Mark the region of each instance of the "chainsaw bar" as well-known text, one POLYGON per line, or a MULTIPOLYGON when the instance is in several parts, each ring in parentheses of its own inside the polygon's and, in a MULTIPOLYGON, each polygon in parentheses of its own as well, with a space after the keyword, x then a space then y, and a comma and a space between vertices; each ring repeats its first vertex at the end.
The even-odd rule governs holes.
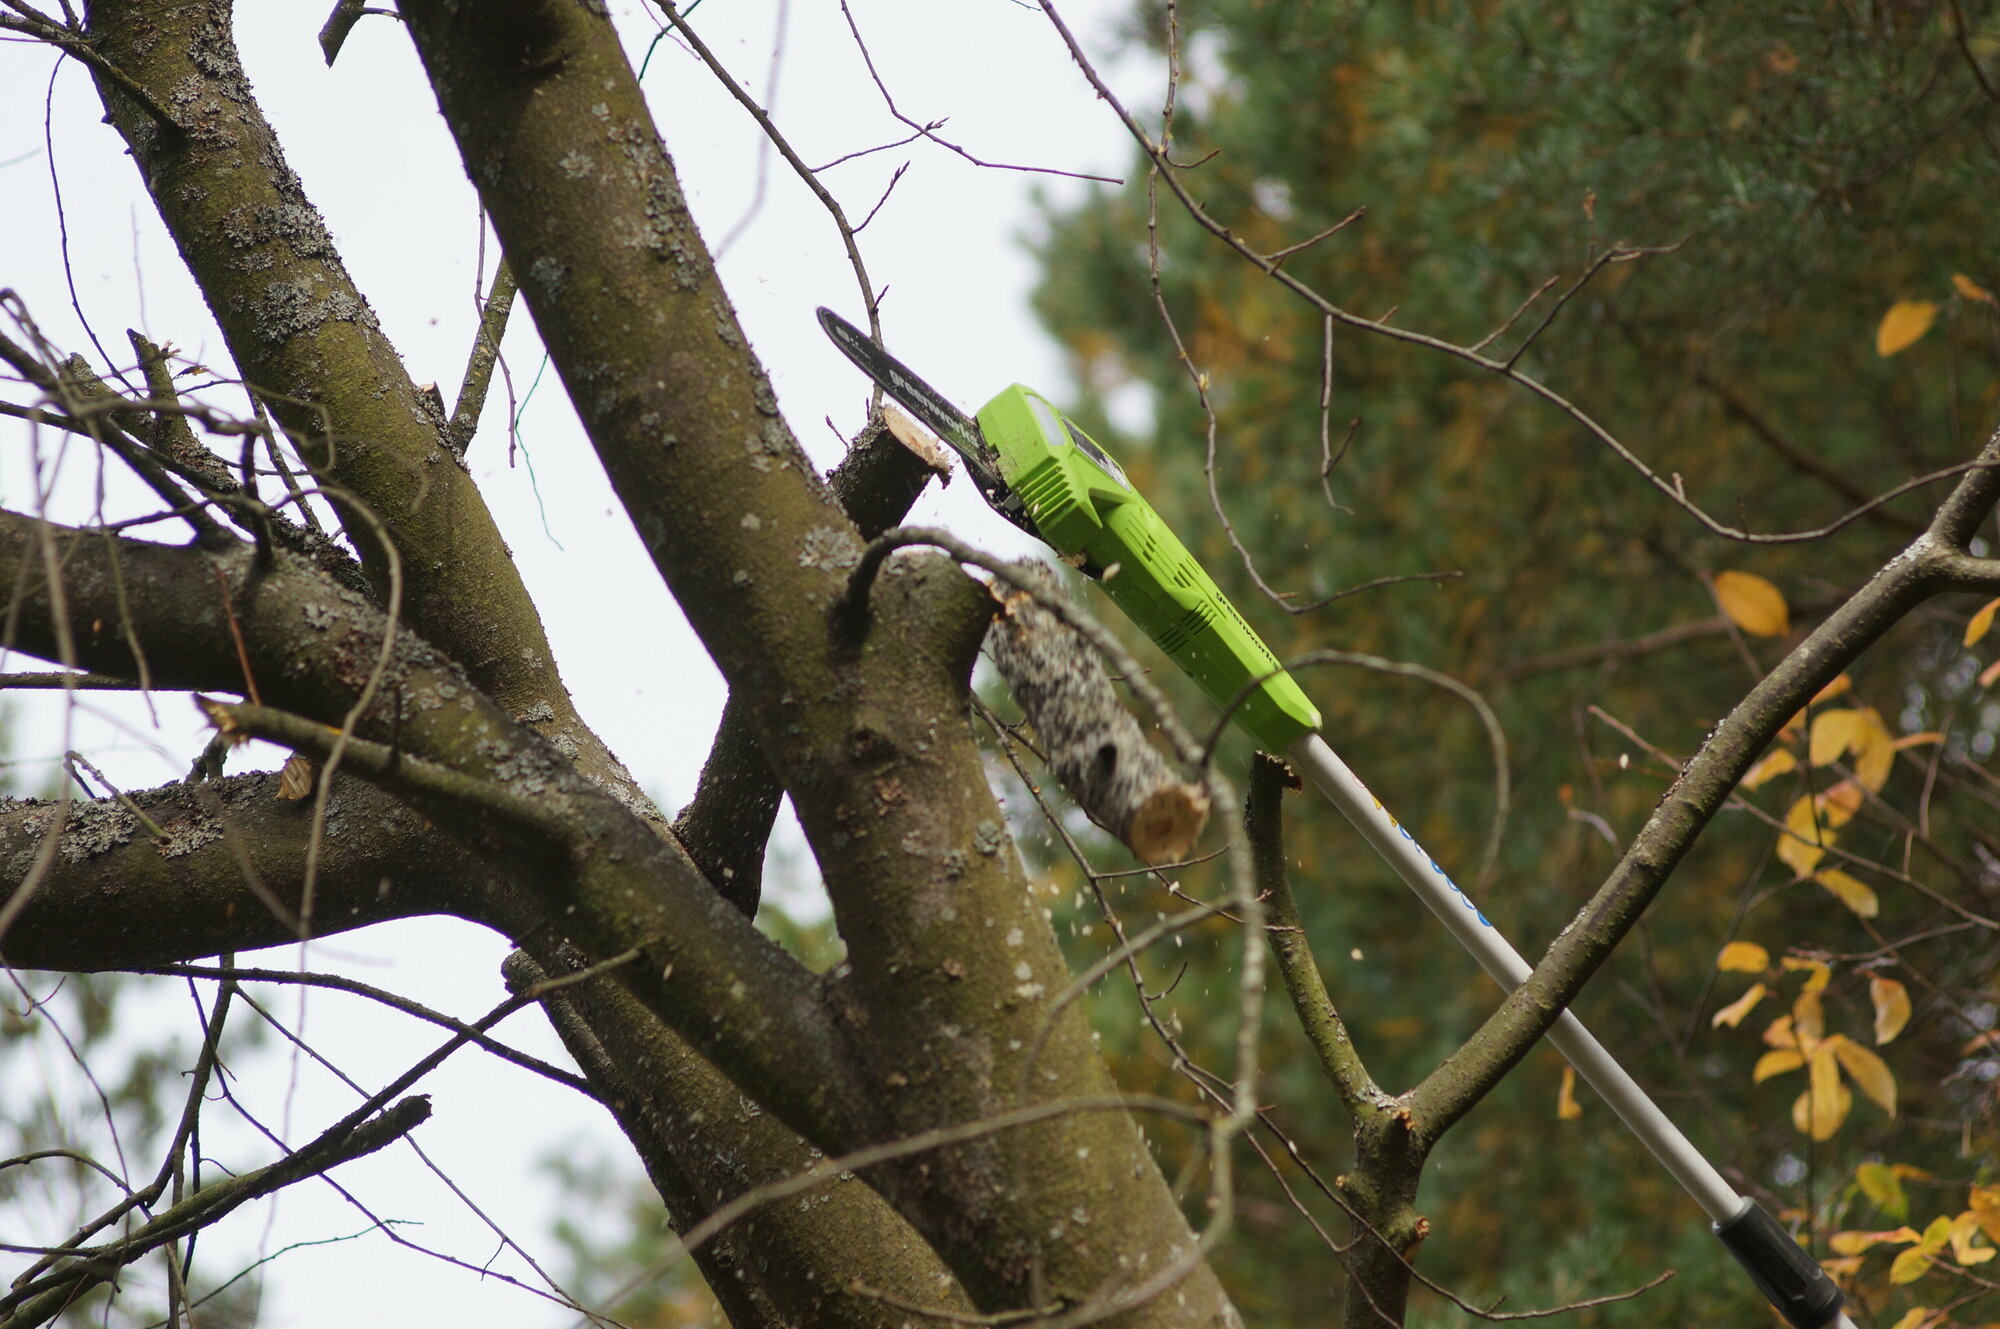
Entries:
POLYGON ((819 307, 816 316, 831 340, 862 372, 958 454, 975 486, 993 509, 1031 535, 1040 535, 1007 485, 977 423, 866 334, 826 307, 819 307))

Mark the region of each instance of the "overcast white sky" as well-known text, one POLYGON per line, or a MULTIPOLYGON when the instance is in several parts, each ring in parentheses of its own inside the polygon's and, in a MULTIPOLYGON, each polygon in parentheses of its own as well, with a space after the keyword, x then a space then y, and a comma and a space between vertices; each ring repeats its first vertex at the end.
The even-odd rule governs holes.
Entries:
MULTIPOLYGON (((398 22, 366 18, 329 72, 314 39, 328 7, 245 0, 238 33, 257 92, 350 268, 417 377, 456 390, 474 322, 478 220, 473 196, 398 22)), ((522 439, 534 466, 508 467, 501 383, 470 460, 528 579, 579 707, 670 812, 689 796, 723 699, 720 681, 639 551, 551 373, 522 417, 522 439), (578 589, 617 587, 615 601, 578 589)), ((227 355, 80 69, 36 46, 0 42, 0 285, 18 290, 53 343, 97 357, 71 303, 50 169, 60 181, 76 304, 110 355, 124 358, 128 326, 222 366, 227 355)), ((977 168, 935 146, 914 144, 835 168, 824 177, 855 218, 866 214, 902 162, 909 170, 862 238, 892 348, 968 409, 1017 379, 1063 392, 1061 359, 1027 313, 1034 189, 1073 199, 1084 185, 1048 176, 977 168)), ((1131 159, 1119 125, 1078 76, 1040 11, 1013 0, 852 0, 853 12, 900 107, 986 159, 1117 176, 1131 159)), ((811 313, 821 303, 858 317, 860 300, 831 225, 775 153, 766 155, 762 204, 721 260, 724 279, 794 428, 822 466, 861 421, 865 384, 823 338, 811 313)), ((427 1083, 437 1114, 416 1136, 440 1167, 555 1272, 562 1259, 547 1237, 556 1198, 535 1160, 554 1151, 618 1156, 623 1142, 597 1109, 554 1087, 469 1053, 427 1083)), ((837 5, 825 0, 705 0, 693 20, 741 79, 762 97, 778 61, 776 116, 803 156, 815 164, 904 136, 864 71, 837 5)), ((293 1252, 273 1266, 263 1323, 301 1327, 400 1322, 551 1326, 575 1319, 524 1293, 369 1239, 293 1252)), ((759 190, 756 127, 672 39, 656 49, 645 83, 705 234, 715 244, 749 214, 759 190)), ((185 698, 166 696, 155 727, 142 705, 100 701, 67 719, 51 697, 13 705, 6 742, 32 785, 67 744, 83 749, 121 783, 144 788, 182 775, 206 735, 185 698)), ((470 1018, 499 999, 500 942, 461 924, 417 921, 314 945, 306 958, 470 1018)), ((482 1265, 497 1241, 401 1148, 341 1171, 340 1179, 382 1215, 422 1221, 417 1238, 482 1265)), ((328 993, 303 1006, 313 1044, 370 1090, 437 1044, 437 1032, 328 993)), ((239 1094, 296 1144, 354 1101, 320 1070, 266 1054, 240 1069, 239 1094)), ((267 1217, 242 1214, 207 1241, 216 1258, 353 1232, 367 1223, 323 1186, 301 1187, 267 1217)), ((1022 543, 962 482, 915 514, 1003 551, 1022 543)), ((28 434, 0 421, 0 504, 29 502, 28 434)), ((1070 0, 1064 14, 1107 61, 1115 53, 1119 0, 1070 0)), ((541 356, 524 310, 504 345, 517 396, 527 393, 541 356)), ((524 1012, 503 1029, 518 1044, 563 1060, 539 1016, 524 1012)), ((87 503, 95 462, 73 450, 64 469, 72 515, 87 503)), ((210 1145, 239 1167, 267 1161, 270 1148, 245 1133, 210 1145)), ((167 984, 143 1016, 187 1025, 186 994, 167 984)), ((637 50, 656 28, 641 5, 615 5, 637 50)), ((1117 67, 1120 85, 1144 101, 1157 78, 1136 63, 1117 67)), ((298 996, 266 991, 279 1011, 298 1017, 298 996)), ((243 960, 294 968, 290 950, 243 960)), ((533 1279, 514 1256, 502 1255, 492 1267, 533 1279)))

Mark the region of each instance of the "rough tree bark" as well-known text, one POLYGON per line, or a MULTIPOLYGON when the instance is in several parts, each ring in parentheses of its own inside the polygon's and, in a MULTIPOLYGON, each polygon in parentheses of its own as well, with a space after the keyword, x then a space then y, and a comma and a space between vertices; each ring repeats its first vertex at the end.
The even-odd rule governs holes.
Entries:
MULTIPOLYGON (((1232 1325, 1238 1318, 1094 1047, 1051 928, 1011 847, 966 716, 967 675, 994 608, 985 590, 934 553, 882 563, 860 633, 837 614, 866 540, 898 520, 927 474, 901 447, 865 439, 831 488, 807 464, 729 305, 608 16, 592 0, 404 0, 401 9, 450 131, 585 429, 648 553, 728 681, 732 696, 696 800, 669 826, 571 706, 536 611, 459 453, 465 437, 410 382, 260 113, 235 51, 226 0, 94 0, 84 28, 104 103, 247 380, 307 461, 361 559, 366 586, 346 585, 271 538, 272 511, 191 446, 175 415, 113 400, 83 372, 49 362, 30 374, 51 413, 134 457, 165 495, 187 486, 244 532, 197 512, 194 542, 172 546, 0 512, 8 648, 157 689, 255 697, 206 704, 224 732, 273 739, 323 763, 319 799, 276 801, 269 776, 194 781, 123 800, 0 805, 0 957, 15 965, 84 971, 143 968, 420 914, 445 914, 498 930, 521 948, 509 975, 518 988, 601 964, 609 971, 543 998, 550 1017, 645 1164, 682 1231, 746 1191, 852 1150, 880 1150, 862 1172, 738 1221, 698 1258, 739 1324, 869 1325, 1027 1311, 1127 1325, 1232 1325), (814 974, 753 928, 762 851, 780 795, 790 796, 821 867, 848 961, 814 974)), ((1341 1191, 1356 1220, 1346 1324, 1400 1323, 1423 1221, 1414 1198, 1428 1151, 1524 1054, 1634 923, 1745 769, 1790 715, 1912 605, 1944 591, 2000 592, 2000 565, 1966 552, 2000 490, 2000 443, 1992 443, 1918 539, 1760 683, 1695 756, 1597 897, 1473 1041, 1407 1093, 1385 1094, 1359 1062, 1317 975, 1284 876, 1276 771, 1260 770, 1248 813, 1280 971, 1329 1081, 1354 1118, 1358 1160, 1341 1191)), ((17 370, 40 352, 8 345, 17 370)))
POLYGON ((261 704, 212 703, 215 722, 339 764, 325 797, 324 852, 305 892, 314 805, 270 802, 259 777, 168 788, 120 804, 24 805, 0 811, 0 861, 19 912, 0 947, 10 962, 83 969, 140 967, 430 911, 498 927, 546 969, 615 960, 612 976, 570 993, 558 1017, 617 1100, 679 1223, 806 1160, 1015 1111, 1021 1122, 873 1166, 834 1203, 773 1206, 729 1231, 731 1273, 750 1286, 731 1309, 759 1321, 868 1324, 908 1318, 898 1302, 956 1311, 1088 1306, 1120 1323, 1232 1323, 1235 1317, 1097 1056, 1079 1011, 1055 1005, 1066 971, 1009 845, 964 713, 967 674, 991 610, 985 591, 938 557, 899 559, 881 576, 866 637, 852 642, 827 622, 861 542, 905 510, 923 469, 855 462, 853 492, 832 493, 798 451, 724 297, 609 21, 587 3, 409 4, 404 15, 530 309, 635 526, 731 685, 733 701, 704 792, 671 832, 568 702, 533 605, 441 419, 411 384, 261 115, 234 48, 228 4, 100 0, 85 15, 106 105, 244 374, 306 459, 361 556, 371 594, 356 594, 268 541, 221 538, 179 548, 0 517, 0 582, 12 586, 12 646, 116 678, 148 674, 155 688, 244 693, 247 668, 261 704), (757 863, 781 781, 821 859, 850 961, 833 975, 812 975, 750 928, 757 863))

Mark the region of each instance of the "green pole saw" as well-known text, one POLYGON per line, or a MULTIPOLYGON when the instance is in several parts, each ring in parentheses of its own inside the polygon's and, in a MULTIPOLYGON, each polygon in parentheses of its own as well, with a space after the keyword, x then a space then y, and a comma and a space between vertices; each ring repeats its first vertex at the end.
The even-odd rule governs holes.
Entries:
MULTIPOLYGON (((852 324, 822 307, 817 318, 838 348, 877 385, 958 453, 975 486, 991 507, 1097 582, 1109 598, 1220 706, 1233 707, 1232 718, 1264 751, 1283 756, 1337 807, 1496 982, 1509 992, 1528 978, 1532 968, 1325 742, 1317 708, 1108 454, 1042 396, 1019 384, 1006 387, 970 418, 852 324)), ((1547 1037, 1708 1215, 1714 1232, 1775 1309, 1797 1329, 1854 1329, 1837 1286, 1764 1207, 1736 1192, 1572 1013, 1564 1010, 1547 1037)))

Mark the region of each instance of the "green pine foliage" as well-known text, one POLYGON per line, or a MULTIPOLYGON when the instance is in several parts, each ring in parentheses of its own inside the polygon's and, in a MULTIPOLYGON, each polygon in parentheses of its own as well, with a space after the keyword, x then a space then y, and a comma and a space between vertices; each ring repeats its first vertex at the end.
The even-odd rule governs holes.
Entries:
MULTIPOLYGON (((1483 352, 1506 361, 1595 263, 1619 246, 1665 249, 1601 266, 1520 355, 1517 367, 1581 408, 1719 522, 1765 533, 1819 528, 1902 480, 1963 462, 2000 420, 1992 203, 2000 162, 2000 6, 1983 4, 1347 3, 1338 0, 1205 0, 1135 13, 1131 40, 1181 62, 1172 151, 1186 186, 1218 222, 1265 254, 1367 213, 1284 263, 1283 269, 1353 313, 1465 346, 1493 333, 1546 280, 1556 283, 1483 352), (1920 337, 1886 355, 1877 331, 1898 301, 1932 305, 1920 337)), ((1484 909, 1531 958, 1594 889, 1671 778, 1651 748, 1684 755, 1783 649, 1920 528, 1941 488, 1909 494, 1817 541, 1761 546, 1718 538, 1546 400, 1460 358, 1344 327, 1334 331, 1324 476, 1321 314, 1199 228, 1159 185, 1155 264, 1144 161, 1127 186, 1048 213, 1038 309, 1074 356, 1078 411, 1282 655, 1330 647, 1425 663, 1480 688, 1506 724, 1514 812, 1484 909), (1770 640, 1722 630, 1706 577, 1733 568, 1769 579, 1791 603, 1792 635, 1770 640), (1210 430, 1216 495, 1259 575, 1299 605, 1382 576, 1457 573, 1369 591, 1293 617, 1262 594, 1209 501, 1210 430), (1109 403, 1145 403, 1149 428, 1114 429, 1109 403)), ((1578 1010, 1740 1183, 1816 1231, 1893 1226, 1853 1184, 1863 1159, 1910 1162, 1938 1180, 1915 1224, 1962 1207, 1992 1135, 1992 1096, 1964 1045, 1992 1026, 1990 930, 1903 940, 1962 919, 1921 892, 1855 867, 1880 896, 1880 915, 1860 919, 1776 857, 1773 825, 1738 810, 1712 828, 1627 949, 1595 980, 1578 1010), (1748 983, 1714 969, 1718 947, 1736 937, 1844 956, 1825 995, 1828 1028, 1870 1045, 1870 973, 1907 980, 1920 1009, 1908 1032, 1882 1050, 1902 1093, 1895 1120, 1861 1099, 1835 1139, 1814 1145, 1790 1121, 1801 1075, 1750 1084, 1762 1029, 1798 994, 1797 979, 1732 1030, 1709 1020, 1748 983)), ((1476 1303, 1506 1291, 1510 1310, 1624 1290, 1670 1267, 1679 1277, 1637 1302, 1574 1312, 1568 1324, 1741 1321, 1753 1299, 1698 1217, 1586 1090, 1581 1121, 1556 1120, 1559 1059, 1541 1050, 1445 1143, 1423 1194, 1435 1230, 1418 1267, 1476 1303)), ((1993 648, 1960 645, 1969 603, 1920 614, 1865 658, 1841 704, 1876 707, 1893 735, 1945 734, 1904 750, 1877 799, 1841 831, 1841 845, 1977 912, 1994 904, 1991 753, 2000 715, 1974 677, 1993 648), (1908 850, 1920 813, 1931 843, 1908 850)), ((1299 898, 1331 986, 1379 1080, 1393 1090, 1430 1070, 1492 1009, 1492 989, 1326 807, 1300 795, 1289 807, 1299 898)), ((1335 746, 1468 889, 1496 803, 1485 733, 1463 702, 1404 678, 1319 668, 1305 676, 1335 746)), ((1340 1280, 1332 1255, 1269 1178, 1246 1166, 1245 1239, 1225 1261, 1243 1309, 1258 1323, 1323 1323, 1340 1280)), ((1339 1173, 1344 1131, 1278 998, 1269 1029, 1271 1113, 1326 1179, 1339 1173)), ((1221 1059, 1235 941, 1219 929, 1146 966, 1156 990, 1190 965, 1168 1007, 1221 1059)), ((1170 1080, 1131 995, 1105 988, 1101 1026, 1137 1079, 1170 1080)), ((1797 772, 1744 795, 1772 819, 1809 787, 1797 772)), ((1338 1211, 1287 1170, 1328 1233, 1346 1237, 1338 1211)), ((1463 1323, 1465 1315, 1425 1293, 1412 1323, 1463 1323)), ((1880 1254, 1859 1273, 1897 1317, 1880 1254)))

